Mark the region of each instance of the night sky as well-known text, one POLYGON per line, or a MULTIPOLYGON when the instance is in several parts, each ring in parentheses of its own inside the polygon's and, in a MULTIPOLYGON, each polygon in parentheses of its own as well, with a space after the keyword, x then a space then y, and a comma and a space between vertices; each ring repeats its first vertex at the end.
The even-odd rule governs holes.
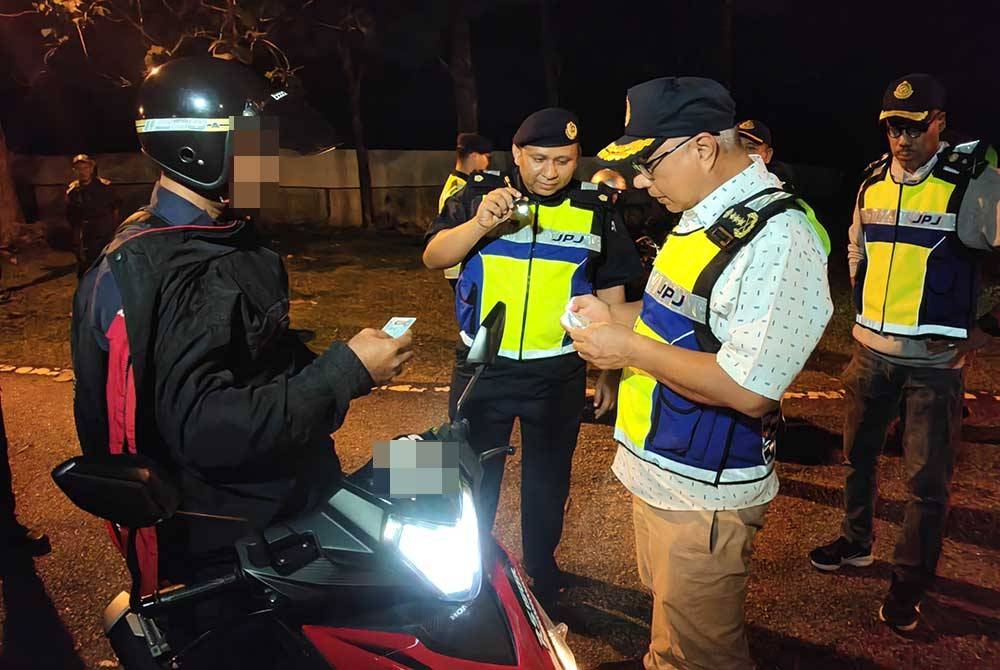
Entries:
MULTIPOLYGON (((741 117, 757 117, 769 124, 775 137, 776 157, 788 162, 831 166, 853 176, 886 149, 876 124, 881 95, 889 80, 911 71, 930 71, 942 79, 950 92, 949 126, 970 136, 1000 142, 996 51, 1000 17, 996 2, 963 2, 958 8, 917 3, 757 1, 735 0, 733 93, 741 117)), ((580 114, 584 151, 590 155, 621 133, 626 88, 649 78, 667 75, 722 76, 719 1, 586 3, 552 0, 556 47, 561 63, 560 104, 580 114)), ((29 90, 0 78, 0 116, 13 149, 22 152, 62 154, 136 150, 131 114, 132 89, 120 89, 77 68, 67 61, 29 90)), ((503 2, 488 10, 473 23, 473 55, 478 79, 481 131, 504 147, 523 117, 546 104, 537 6, 530 2, 503 2)), ((387 61, 374 68, 364 84, 366 126, 370 148, 448 149, 454 147, 455 121, 450 79, 438 63, 387 61)), ((333 63, 309 65, 302 78, 313 104, 325 112, 349 141, 347 101, 333 63)), ((10 53, 0 44, 0 75, 9 71, 10 53)))

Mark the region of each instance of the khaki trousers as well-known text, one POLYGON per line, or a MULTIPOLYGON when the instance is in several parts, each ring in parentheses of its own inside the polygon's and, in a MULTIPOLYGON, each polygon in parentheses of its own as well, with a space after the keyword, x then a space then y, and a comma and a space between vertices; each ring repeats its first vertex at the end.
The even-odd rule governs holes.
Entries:
POLYGON ((741 670, 755 668, 749 653, 744 627, 744 608, 752 542, 757 531, 762 527, 767 504, 739 510, 715 511, 672 511, 655 508, 633 495, 633 511, 638 569, 641 581, 654 594, 650 646, 643 660, 646 670, 678 669, 683 670, 741 670))

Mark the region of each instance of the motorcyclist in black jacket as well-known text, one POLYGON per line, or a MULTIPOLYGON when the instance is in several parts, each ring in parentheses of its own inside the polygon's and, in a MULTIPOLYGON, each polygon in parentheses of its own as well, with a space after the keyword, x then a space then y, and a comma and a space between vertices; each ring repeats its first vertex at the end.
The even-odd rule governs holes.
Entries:
MULTIPOLYGON (((276 168, 277 150, 265 156, 272 111, 285 103, 285 92, 269 94, 263 80, 237 62, 185 57, 156 68, 140 87, 136 125, 142 150, 162 169, 149 205, 125 220, 97 263, 83 278, 73 301, 72 352, 76 382, 74 408, 83 453, 136 453, 149 457, 173 474, 182 492, 181 509, 207 516, 179 516, 153 529, 113 529, 112 536, 123 552, 133 531, 144 594, 166 583, 186 583, 227 562, 232 541, 313 505, 337 483, 342 473, 330 434, 342 424, 351 400, 396 376, 412 354, 409 334, 395 339, 378 330, 365 328, 346 343, 336 341, 317 357, 289 327, 288 277, 280 257, 260 244, 251 221, 219 221, 231 190, 234 153, 263 154, 253 157, 276 168)), ((247 181, 237 176, 237 200, 247 181)))

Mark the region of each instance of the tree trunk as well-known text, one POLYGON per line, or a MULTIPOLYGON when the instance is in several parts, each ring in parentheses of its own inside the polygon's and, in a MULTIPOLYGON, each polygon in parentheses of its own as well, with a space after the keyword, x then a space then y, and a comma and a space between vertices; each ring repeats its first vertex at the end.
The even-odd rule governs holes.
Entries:
POLYGON ((358 170, 362 218, 361 225, 362 230, 372 230, 374 218, 374 203, 368 150, 366 145, 362 115, 362 106, 361 87, 364 74, 364 65, 355 66, 353 55, 349 45, 343 45, 340 49, 342 62, 348 84, 351 113, 352 131, 354 140, 358 170))
POLYGON ((475 73, 473 67, 471 47, 471 29, 468 17, 463 10, 463 2, 452 1, 451 40, 449 70, 453 84, 458 132, 478 132, 478 102, 475 73))
POLYGON ((553 107, 559 105, 559 82, 560 66, 551 17, 551 0, 539 0, 541 20, 541 46, 545 72, 547 101, 548 106, 553 107))
POLYGON ((10 159, 2 126, 0 126, 0 247, 8 245, 11 241, 17 224, 23 222, 23 217, 17 197, 11 170, 10 159))

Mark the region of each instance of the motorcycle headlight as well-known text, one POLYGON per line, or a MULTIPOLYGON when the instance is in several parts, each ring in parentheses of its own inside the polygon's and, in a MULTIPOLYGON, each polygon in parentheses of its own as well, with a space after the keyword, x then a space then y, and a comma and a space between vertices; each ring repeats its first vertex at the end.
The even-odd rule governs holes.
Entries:
POLYGON ((452 524, 431 523, 399 518, 389 514, 383 533, 383 539, 396 547, 405 563, 439 592, 444 600, 465 601, 478 597, 482 581, 482 564, 476 511, 471 492, 463 483, 460 499, 461 508, 456 522, 452 524))

